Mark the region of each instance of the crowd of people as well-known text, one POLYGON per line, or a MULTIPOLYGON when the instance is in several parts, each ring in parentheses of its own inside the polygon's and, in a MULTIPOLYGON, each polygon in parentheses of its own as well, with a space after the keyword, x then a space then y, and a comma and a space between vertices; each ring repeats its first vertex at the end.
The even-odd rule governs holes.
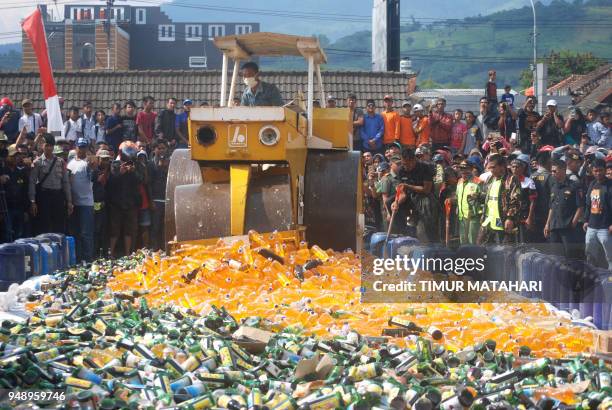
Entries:
POLYGON ((347 101, 353 115, 354 143, 363 153, 364 206, 368 231, 380 231, 416 237, 423 243, 442 243, 448 246, 498 244, 526 244, 573 258, 586 258, 591 264, 612 269, 612 134, 608 113, 570 106, 567 120, 559 111, 555 99, 547 100, 545 114, 534 110, 538 99, 529 96, 522 107, 516 107, 509 86, 498 100, 494 72, 491 72, 484 95, 479 101, 479 112, 457 110, 445 112, 446 100, 440 97, 427 107, 404 100, 399 111, 395 109, 393 96, 384 95, 382 111, 378 113, 376 101, 368 100, 365 112, 355 107, 356 96, 350 95, 347 101))
POLYGON ((187 124, 189 112, 193 104, 192 100, 185 100, 181 109, 177 109, 177 99, 169 98, 164 109, 155 112, 153 97, 144 97, 139 109, 134 101, 113 104, 109 116, 102 110, 94 111, 91 101, 85 102, 80 108, 74 106, 62 111, 64 124, 60 136, 56 137, 46 130, 46 112, 34 113, 32 100, 21 100, 20 111, 9 97, 0 99, 0 243, 49 232, 69 233, 76 238, 77 261, 90 261, 99 256, 127 254, 140 247, 165 248, 164 225, 165 191, 170 156, 173 149, 188 146, 187 124))
MULTIPOLYGON (((571 106, 567 120, 559 111, 555 99, 547 100, 545 114, 536 112, 536 97, 528 97, 523 107, 516 107, 509 86, 498 100, 495 72, 491 72, 478 112, 455 110, 447 113, 444 97, 426 105, 403 101, 398 111, 392 95, 384 95, 380 113, 375 100, 368 100, 365 109, 357 108, 357 95, 349 95, 346 102, 353 122, 353 147, 363 152, 364 209, 369 230, 415 236, 422 242, 466 245, 491 243, 550 244, 555 252, 586 259, 593 263, 612 268, 612 137, 608 114, 571 106)), ((113 104, 109 114, 99 108, 97 112, 89 101, 62 111, 64 126, 58 138, 46 131, 47 112, 35 113, 31 99, 22 100, 18 107, 7 97, 0 99, 0 243, 48 232, 67 232, 76 238, 78 260, 88 261, 99 256, 126 254, 140 247, 163 248, 166 179, 172 149, 188 147, 187 122, 193 101, 186 99, 178 109, 176 99, 169 98, 164 109, 156 111, 153 97, 144 97, 139 105, 133 101, 113 104)), ((244 97, 233 104, 256 105, 244 97)), ((325 105, 331 108, 337 106, 334 96, 325 105)), ((259 91, 250 99, 263 98, 259 91)))

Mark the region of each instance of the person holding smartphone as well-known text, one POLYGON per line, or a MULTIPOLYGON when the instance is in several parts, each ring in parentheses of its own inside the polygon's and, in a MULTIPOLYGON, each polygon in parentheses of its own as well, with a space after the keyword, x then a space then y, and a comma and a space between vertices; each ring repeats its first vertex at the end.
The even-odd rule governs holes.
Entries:
POLYGON ((537 124, 536 127, 537 132, 542 136, 542 145, 550 145, 554 147, 557 147, 561 145, 561 135, 560 130, 562 130, 564 126, 564 120, 562 115, 557 111, 557 101, 553 99, 547 101, 547 111, 537 124))
POLYGON ((14 107, 14 103, 7 97, 3 97, 5 98, 0 99, 0 131, 4 132, 8 139, 8 143, 14 143, 20 131, 19 126, 20 113, 14 107))
POLYGON ((107 201, 109 208, 110 241, 109 246, 110 253, 113 258, 116 254, 116 246, 119 236, 123 236, 124 254, 128 255, 133 249, 132 245, 137 233, 138 209, 140 205, 140 194, 137 188, 143 180, 143 176, 135 162, 137 151, 135 144, 129 140, 121 144, 119 148, 119 160, 114 161, 111 166, 111 171, 107 185, 107 201))

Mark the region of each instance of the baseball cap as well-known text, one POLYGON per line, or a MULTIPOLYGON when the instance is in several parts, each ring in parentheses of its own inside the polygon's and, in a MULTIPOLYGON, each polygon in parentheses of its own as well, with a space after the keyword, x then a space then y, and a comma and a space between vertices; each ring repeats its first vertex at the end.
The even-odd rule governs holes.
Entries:
POLYGON ((21 103, 21 105, 22 107, 29 104, 30 105, 34 104, 33 103, 31 99, 23 99, 21 103))
POLYGON ((142 150, 137 153, 137 157, 143 156, 148 159, 148 155, 146 151, 142 150))
POLYGON ((393 97, 392 96, 387 94, 387 95, 384 96, 383 100, 393 100, 393 97))
POLYGON ((334 95, 330 94, 327 97, 327 101, 334 100, 336 100, 336 97, 334 95))
POLYGON ((0 105, 7 105, 13 107, 13 103, 10 98, 6 97, 2 97, 4 98, 0 99, 0 105))
POLYGON ((101 149, 97 151, 96 156, 100 158, 111 158, 111 156, 108 150, 101 149))
POLYGON ((138 150, 134 142, 128 141, 124 141, 124 142, 120 144, 119 149, 120 152, 124 155, 128 157, 135 157, 138 152, 138 150))
POLYGON ((403 101, 402 103, 402 107, 406 106, 406 105, 410 106, 412 105, 410 101, 403 101))
POLYGON ((191 99, 186 99, 183 101, 183 105, 193 105, 193 103, 191 99))
POLYGON ((86 139, 82 137, 80 139, 79 137, 77 141, 76 142, 76 146, 79 147, 85 147, 89 146, 89 141, 86 139))
POLYGON ((388 163, 386 162, 382 162, 378 165, 377 170, 377 172, 382 172, 390 169, 390 167, 388 163))
POLYGON ((391 146, 394 146, 398 148, 401 152, 402 148, 402 147, 400 143, 396 141, 389 145, 391 146))
POLYGON ((516 160, 520 161, 528 165, 530 163, 530 159, 529 155, 521 153, 522 154, 517 155, 516 160))
POLYGON ((546 145, 542 147, 537 151, 540 152, 552 152, 554 149, 554 147, 550 145, 546 145))
POLYGON ((390 162, 396 162, 401 161, 402 157, 398 155, 394 155, 390 157, 390 162))
POLYGON ((414 104, 413 111, 423 111, 423 106, 420 104, 416 104, 415 106, 414 104))
POLYGON ((581 156, 576 152, 570 152, 565 154, 566 160, 568 159, 573 160, 580 160, 581 158, 581 156))
POLYGON ((476 168, 479 172, 482 172, 483 171, 482 162, 481 158, 478 156, 472 156, 467 159, 468 164, 469 163, 473 165, 472 166, 476 168))
POLYGON ((547 101, 546 106, 554 106, 556 107, 557 105, 557 101, 553 99, 551 99, 547 101))
POLYGON ((64 154, 63 148, 59 145, 55 145, 53 150, 53 154, 57 155, 64 154))

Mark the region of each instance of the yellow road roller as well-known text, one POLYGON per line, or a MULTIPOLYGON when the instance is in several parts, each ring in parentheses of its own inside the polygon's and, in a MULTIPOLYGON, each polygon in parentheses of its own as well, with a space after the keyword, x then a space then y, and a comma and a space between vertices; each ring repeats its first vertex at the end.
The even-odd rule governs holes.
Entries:
POLYGON ((221 88, 218 106, 191 108, 188 125, 190 149, 175 149, 170 161, 167 184, 165 216, 165 233, 170 252, 177 245, 185 242, 208 244, 224 238, 231 242, 239 239, 248 240, 248 232, 254 230, 263 234, 275 232, 286 241, 300 242, 304 240, 324 248, 360 250, 363 225, 360 152, 352 150, 352 122, 348 108, 314 108, 315 76, 321 101, 325 101, 320 65, 326 63, 326 56, 316 38, 262 32, 214 38, 214 43, 223 53, 221 88), (255 107, 233 106, 233 99, 237 92, 238 73, 241 63, 256 56, 303 56, 309 64, 305 98, 300 91, 292 101, 281 107, 255 107), (230 59, 234 62, 231 78, 227 76, 230 59))

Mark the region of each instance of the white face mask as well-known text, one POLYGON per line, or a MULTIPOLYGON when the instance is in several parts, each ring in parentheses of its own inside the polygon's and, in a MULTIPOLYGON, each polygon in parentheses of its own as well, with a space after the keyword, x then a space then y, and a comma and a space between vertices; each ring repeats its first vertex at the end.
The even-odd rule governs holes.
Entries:
POLYGON ((256 78, 254 77, 245 77, 243 80, 244 83, 247 87, 252 88, 256 86, 258 82, 256 78))

